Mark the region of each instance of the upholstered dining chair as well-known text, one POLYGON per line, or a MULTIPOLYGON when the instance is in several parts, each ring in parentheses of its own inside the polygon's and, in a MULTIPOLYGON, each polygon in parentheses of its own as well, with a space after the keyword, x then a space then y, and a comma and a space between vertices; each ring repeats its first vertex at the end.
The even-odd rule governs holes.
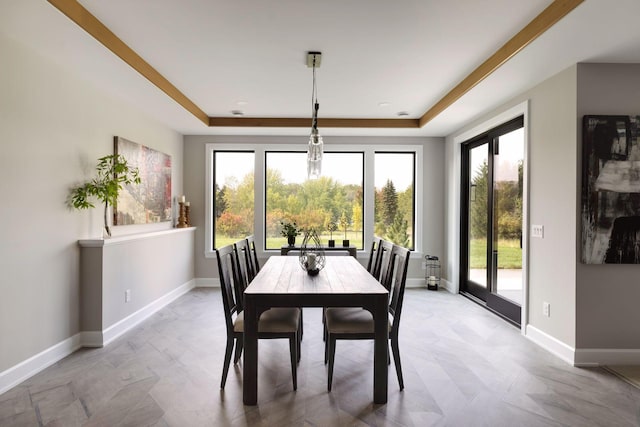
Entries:
MULTIPOLYGON (((374 339, 374 323, 372 314, 367 310, 357 307, 334 307, 325 309, 325 314, 327 333, 326 347, 328 356, 328 390, 331 391, 335 357, 336 340, 374 339)), ((394 244, 390 252, 391 264, 390 270, 394 270, 394 279, 390 291, 389 316, 389 337, 399 384, 400 390, 404 390, 404 385, 401 366, 398 339, 399 329, 410 251, 394 244)))
MULTIPOLYGON (((244 313, 239 307, 235 289, 239 287, 238 282, 243 280, 238 270, 239 268, 238 253, 232 244, 215 250, 217 259, 227 334, 226 350, 220 387, 223 389, 225 385, 235 342, 236 352, 234 363, 238 361, 242 351, 244 328, 244 313)), ((271 308, 260 315, 258 326, 258 338, 265 339, 287 338, 289 341, 293 389, 297 390, 297 365, 300 355, 299 327, 300 323, 300 310, 296 308, 271 308)))

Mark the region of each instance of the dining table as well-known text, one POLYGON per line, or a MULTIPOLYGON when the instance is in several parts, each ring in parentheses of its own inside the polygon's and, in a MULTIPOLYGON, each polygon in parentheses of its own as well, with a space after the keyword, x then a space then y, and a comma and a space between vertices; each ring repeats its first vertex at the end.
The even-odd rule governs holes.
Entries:
POLYGON ((373 402, 377 404, 387 403, 388 387, 388 291, 352 256, 326 257, 324 268, 316 275, 310 275, 303 268, 297 256, 271 256, 244 291, 244 322, 243 401, 245 405, 258 405, 258 319, 262 312, 274 307, 362 307, 372 313, 374 321, 373 388, 373 402))

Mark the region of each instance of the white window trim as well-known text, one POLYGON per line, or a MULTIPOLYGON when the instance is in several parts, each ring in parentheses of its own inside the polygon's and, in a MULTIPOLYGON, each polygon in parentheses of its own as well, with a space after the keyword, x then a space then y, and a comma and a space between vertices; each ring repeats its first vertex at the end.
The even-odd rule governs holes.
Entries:
MULTIPOLYGON (((205 197, 205 244, 204 253, 206 258, 215 258, 212 233, 213 227, 212 196, 214 187, 213 162, 213 151, 254 151, 254 178, 256 184, 254 194, 254 234, 259 258, 264 258, 279 253, 277 249, 265 251, 263 246, 265 234, 264 224, 265 204, 265 152, 286 152, 299 151, 306 152, 307 144, 296 144, 208 143, 205 147, 206 174, 205 197)), ((415 153, 414 217, 414 250, 411 254, 411 258, 421 258, 423 245, 423 147, 419 145, 391 145, 329 144, 325 143, 325 152, 364 152, 364 183, 373 183, 375 174, 374 167, 374 156, 376 152, 406 152, 415 153)), ((374 226, 374 187, 365 185, 364 192, 364 220, 363 229, 365 237, 363 250, 358 251, 359 257, 366 258, 369 254, 374 226)))

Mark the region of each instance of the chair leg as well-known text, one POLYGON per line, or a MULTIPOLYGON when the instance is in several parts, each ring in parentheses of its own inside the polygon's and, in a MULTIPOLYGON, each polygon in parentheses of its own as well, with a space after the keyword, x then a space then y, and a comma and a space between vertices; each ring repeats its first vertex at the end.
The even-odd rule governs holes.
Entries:
POLYGON ((226 350, 223 368, 223 372, 220 387, 224 389, 230 364, 234 343, 234 337, 228 337, 227 339, 226 350))
POLYGON ((297 341, 296 339, 297 345, 297 361, 299 365, 299 363, 301 359, 301 341, 302 339, 301 334, 297 334, 297 341))
POLYGON ((293 383, 293 387, 294 391, 297 390, 297 361, 298 357, 297 353, 298 339, 299 341, 298 333, 296 333, 289 338, 290 350, 291 366, 293 383))
POLYGON ((326 334, 323 335, 325 335, 324 344, 324 364, 327 365, 328 361, 329 349, 329 345, 327 337, 326 339, 326 334))
POLYGON ((332 381, 334 364, 335 354, 336 339, 329 334, 328 335, 327 339, 328 347, 328 353, 329 357, 328 364, 328 391, 330 392, 332 389, 332 381))
POLYGON ((244 338, 240 337, 236 339, 235 354, 234 361, 234 365, 237 364, 241 356, 243 348, 243 339, 244 338))
MULTIPOLYGON (((325 313, 326 307, 323 307, 322 310, 322 315, 323 333, 323 341, 326 341, 327 330, 326 326, 326 322, 325 313)), ((325 360, 325 365, 326 363, 326 358, 325 360)))
POLYGON ((302 340, 303 336, 303 309, 304 308, 300 307, 300 320, 299 329, 300 341, 302 340))
POLYGON ((401 366, 399 349, 397 337, 392 337, 391 341, 391 345, 393 353, 393 357, 400 388, 400 390, 404 390, 404 385, 402 371, 401 366))

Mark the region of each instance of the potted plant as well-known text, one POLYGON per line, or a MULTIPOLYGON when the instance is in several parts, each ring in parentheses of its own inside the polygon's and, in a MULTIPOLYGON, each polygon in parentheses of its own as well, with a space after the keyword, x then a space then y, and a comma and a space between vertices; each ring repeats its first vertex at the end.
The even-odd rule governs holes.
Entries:
POLYGON ((291 246, 295 246, 295 242, 296 236, 301 235, 300 231, 297 227, 297 224, 294 222, 285 222, 281 221, 282 231, 281 229, 281 234, 283 237, 287 237, 288 245, 291 246))
POLYGON ((94 208, 96 206, 90 201, 93 197, 104 204, 104 228, 106 233, 110 238, 111 234, 107 219, 108 206, 116 204, 119 193, 123 185, 132 184, 140 184, 141 180, 139 176, 138 168, 130 166, 124 156, 118 154, 114 154, 99 158, 96 168, 96 177, 91 180, 71 189, 70 199, 70 203, 73 208, 80 209, 94 208))
POLYGON ((346 212, 343 212, 340 219, 340 224, 344 231, 344 234, 343 247, 349 247, 350 242, 347 238, 347 233, 348 227, 350 224, 350 219, 347 217, 346 212))
POLYGON ((327 223, 326 228, 327 226, 327 229, 330 233, 330 238, 328 242, 328 247, 335 247, 335 241, 333 238, 332 233, 338 229, 338 227, 336 223, 333 219, 330 219, 327 223))

